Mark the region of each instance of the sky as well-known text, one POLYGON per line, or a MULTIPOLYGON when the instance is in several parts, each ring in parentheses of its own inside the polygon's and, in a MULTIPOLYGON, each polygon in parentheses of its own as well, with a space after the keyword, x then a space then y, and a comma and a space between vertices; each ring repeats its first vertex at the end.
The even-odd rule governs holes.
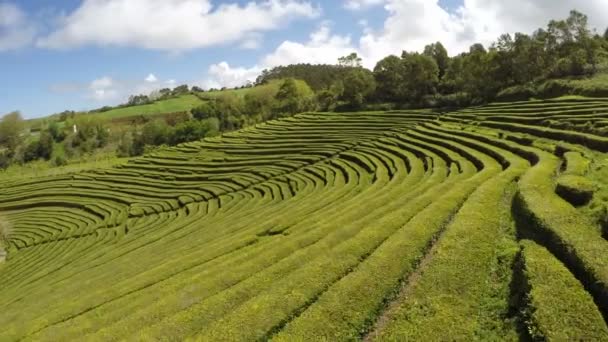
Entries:
POLYGON ((186 84, 209 88, 240 86, 254 80, 263 69, 295 63, 335 63, 339 57, 355 51, 363 58, 364 67, 372 68, 383 57, 403 51, 420 51, 426 44, 441 40, 452 56, 466 50, 474 43, 491 44, 501 33, 530 32, 545 26, 549 20, 566 18, 572 8, 588 14, 591 27, 603 32, 608 25, 608 0, 271 0, 0 0, 0 115, 17 109, 27 118, 40 117, 66 110, 84 110, 122 103, 132 94, 147 94, 156 89, 186 84))

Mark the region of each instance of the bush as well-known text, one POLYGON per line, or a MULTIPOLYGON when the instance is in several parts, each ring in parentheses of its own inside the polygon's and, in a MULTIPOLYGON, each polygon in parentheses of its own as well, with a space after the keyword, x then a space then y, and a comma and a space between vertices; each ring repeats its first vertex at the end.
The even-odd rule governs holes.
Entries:
POLYGON ((67 165, 67 160, 64 156, 58 155, 53 159, 53 165, 56 166, 62 166, 67 165))
POLYGON ((538 88, 537 92, 537 96, 541 98, 549 98, 563 96, 572 94, 572 87, 570 83, 566 80, 550 80, 545 82, 538 88))
POLYGON ((177 125, 171 135, 170 140, 170 144, 177 144, 192 141, 199 140, 205 137, 210 130, 209 121, 202 121, 192 120, 177 125))
POLYGON ((9 243, 8 242, 10 237, 12 233, 12 226, 9 221, 4 218, 4 217, 0 216, 0 248, 5 247, 7 247, 9 243))
POLYGON ((556 188, 556 193, 561 197, 570 203, 575 206, 581 206, 589 203, 593 196, 595 189, 593 183, 584 177, 572 175, 567 175, 558 178, 556 188))
POLYGON ((436 107, 443 108, 460 108, 468 106, 473 102, 470 94, 465 92, 459 92, 445 95, 439 94, 435 95, 433 100, 436 107))
POLYGON ((526 101, 532 98, 537 96, 537 92, 534 86, 527 84, 529 85, 519 85, 507 88, 501 91, 497 94, 496 101, 526 101))

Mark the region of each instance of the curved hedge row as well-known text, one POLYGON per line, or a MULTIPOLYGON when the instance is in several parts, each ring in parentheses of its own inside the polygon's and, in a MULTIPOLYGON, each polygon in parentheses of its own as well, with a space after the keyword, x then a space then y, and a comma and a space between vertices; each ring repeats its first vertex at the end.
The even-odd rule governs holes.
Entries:
POLYGON ((594 177, 598 171, 605 139, 596 135, 544 127, 547 120, 572 124, 603 119, 608 100, 499 103, 441 115, 427 111, 343 113, 306 113, 211 138, 161 150, 113 168, 1 183, 0 214, 10 222, 8 260, 0 266, 0 340, 374 340, 485 340, 533 338, 603 339, 606 329, 608 266, 605 262, 606 241, 587 214, 586 205, 576 208, 555 194, 561 177, 594 177), (546 281, 553 276, 563 279, 568 288, 546 281), (555 323, 556 317, 564 317, 564 326, 555 323), (585 324, 577 325, 577 317, 585 317, 585 324), (533 239, 541 248, 524 239, 533 239))

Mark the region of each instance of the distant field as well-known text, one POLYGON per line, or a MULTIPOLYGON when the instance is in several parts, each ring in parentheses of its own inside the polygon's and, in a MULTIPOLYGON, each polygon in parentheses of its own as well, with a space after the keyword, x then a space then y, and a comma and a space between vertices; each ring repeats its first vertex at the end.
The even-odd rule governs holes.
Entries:
POLYGON ((180 112, 187 111, 203 103, 199 98, 193 95, 185 95, 177 98, 159 101, 151 104, 114 109, 106 112, 93 114, 100 118, 105 119, 112 119, 129 117, 141 115, 145 115, 180 112))
POLYGON ((608 131, 608 99, 568 98, 545 101, 507 102, 449 112, 411 111, 300 114, 216 137, 161 150, 116 166, 0 181, 0 217, 12 227, 5 236, 9 257, 0 267, 0 341, 132 340, 255 341, 519 341, 608 341, 608 131))
POLYGON ((233 93, 237 95, 238 96, 244 96, 249 92, 251 88, 243 88, 241 89, 230 89, 222 91, 218 90, 219 91, 205 92, 199 93, 200 96, 204 98, 212 98, 217 97, 223 94, 229 93, 233 93))

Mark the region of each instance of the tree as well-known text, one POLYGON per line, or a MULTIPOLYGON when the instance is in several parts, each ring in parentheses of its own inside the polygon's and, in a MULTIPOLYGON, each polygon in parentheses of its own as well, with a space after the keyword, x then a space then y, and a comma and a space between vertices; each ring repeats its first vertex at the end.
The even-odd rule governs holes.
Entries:
POLYGON ((10 151, 14 152, 21 143, 23 139, 23 135, 25 127, 22 116, 19 112, 15 111, 5 115, 0 121, 0 145, 4 145, 10 151))
POLYGON ((535 35, 531 37, 525 34, 516 33, 513 42, 513 54, 512 59, 513 67, 512 71, 514 84, 525 84, 541 77, 546 74, 549 67, 550 57, 546 55, 545 46, 542 40, 538 38, 539 36, 535 35))
POLYGON ((448 53, 444 46, 440 42, 436 42, 436 43, 428 45, 424 48, 423 54, 434 59, 437 65, 439 70, 438 75, 439 81, 443 78, 447 70, 449 62, 449 58, 448 53))
POLYGON ((379 61, 374 68, 374 76, 377 85, 376 96, 379 100, 394 102, 400 102, 404 100, 406 96, 406 80, 404 79, 406 76, 406 66, 402 59, 394 55, 391 55, 379 61))
POLYGON ((205 137, 210 130, 209 122, 205 121, 193 120, 181 123, 176 126, 170 139, 172 144, 177 144, 192 141, 199 140, 205 137))
POLYGON ((482 102, 490 100, 495 96, 500 89, 501 85, 501 81, 496 78, 496 66, 498 65, 499 55, 495 48, 488 51, 480 44, 475 44, 470 49, 468 54, 463 55, 462 64, 462 79, 461 90, 469 94, 475 102, 482 102))
POLYGON ((173 95, 180 95, 185 94, 189 92, 189 86, 185 84, 183 85, 181 85, 174 88, 172 92, 173 95))
POLYGON ((218 113, 215 100, 210 100, 212 101, 207 101, 191 110, 192 116, 198 120, 202 120, 213 117, 219 117, 219 113, 218 113))
POLYGON ((405 100, 416 104, 420 104, 426 95, 434 94, 439 81, 438 77, 439 73, 439 69, 434 59, 425 55, 417 53, 410 53, 404 52, 402 56, 403 69, 404 73, 403 77, 404 85, 405 100))
POLYGON ((147 104, 151 103, 153 101, 146 95, 131 95, 128 100, 127 105, 128 106, 133 106, 147 104))
POLYGON ((53 150, 54 140, 52 134, 47 130, 43 130, 40 134, 39 142, 38 147, 38 158, 42 158, 46 160, 50 160, 53 150))
POLYGON ((243 113, 244 109, 244 99, 233 92, 224 92, 215 99, 215 104, 218 115, 217 118, 219 119, 221 128, 222 131, 239 129, 243 127, 244 123, 243 113))
POLYGON ((63 141, 65 139, 66 135, 64 131, 56 121, 54 121, 49 124, 48 128, 49 134, 53 137, 54 141, 59 142, 63 141))
POLYGON ((142 127, 141 135, 139 137, 144 145, 151 145, 156 146, 164 144, 168 142, 170 133, 170 128, 164 121, 160 120, 155 120, 147 123, 142 127))
POLYGON ((348 72, 345 77, 343 83, 344 90, 342 96, 342 100, 346 101, 352 108, 356 109, 361 108, 366 98, 372 94, 373 94, 376 88, 376 83, 373 75, 371 71, 361 68, 356 68, 348 72))
POLYGON ((361 65, 362 59, 357 55, 358 54, 354 52, 350 54, 339 58, 338 61, 339 66, 344 67, 360 67, 361 65))
POLYGON ((40 141, 36 140, 31 142, 25 147, 25 148, 23 152, 23 162, 26 162, 25 163, 39 159, 40 141))
POLYGON ((132 131, 126 131, 121 137, 118 144, 116 153, 118 157, 128 157, 137 155, 143 153, 143 150, 137 152, 134 148, 133 135, 134 135, 132 131))
POLYGON ((280 88, 281 82, 277 80, 271 80, 263 85, 252 88, 247 92, 244 98, 245 106, 244 111, 249 119, 254 122, 258 122, 270 119, 273 114, 273 109, 275 105, 275 98, 280 88))
POLYGON ((288 115, 315 109, 313 101, 314 94, 310 87, 303 81, 289 78, 284 80, 279 89, 275 97, 277 103, 275 107, 277 115, 288 115))

